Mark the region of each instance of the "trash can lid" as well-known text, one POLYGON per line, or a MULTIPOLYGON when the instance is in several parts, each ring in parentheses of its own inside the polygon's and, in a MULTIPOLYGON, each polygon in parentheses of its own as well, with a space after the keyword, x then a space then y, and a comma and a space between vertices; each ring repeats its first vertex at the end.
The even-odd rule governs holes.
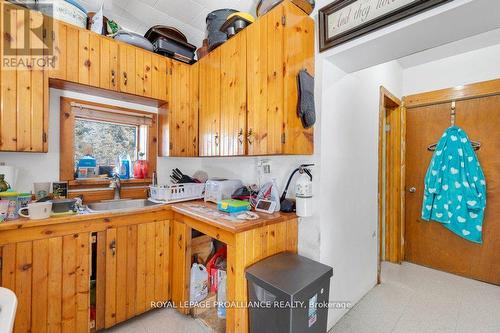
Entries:
POLYGON ((333 274, 333 268, 302 256, 288 252, 284 252, 270 257, 254 264, 246 269, 246 275, 247 279, 262 284, 268 285, 289 295, 294 295, 319 279, 326 278, 330 278, 333 274))

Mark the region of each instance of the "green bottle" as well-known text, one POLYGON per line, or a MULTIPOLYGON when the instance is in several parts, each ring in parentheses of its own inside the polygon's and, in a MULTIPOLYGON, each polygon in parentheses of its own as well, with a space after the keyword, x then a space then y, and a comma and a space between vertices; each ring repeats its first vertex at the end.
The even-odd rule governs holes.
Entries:
POLYGON ((5 180, 5 176, 4 174, 0 174, 0 192, 4 192, 8 190, 10 187, 10 186, 5 180))

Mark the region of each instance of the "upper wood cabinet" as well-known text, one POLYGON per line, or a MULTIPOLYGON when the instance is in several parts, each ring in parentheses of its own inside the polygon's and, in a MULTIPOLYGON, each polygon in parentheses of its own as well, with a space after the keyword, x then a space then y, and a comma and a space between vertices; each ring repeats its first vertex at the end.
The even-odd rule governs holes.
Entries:
POLYGON ((42 152, 46 152, 48 148, 47 142, 48 122, 48 75, 44 69, 35 67, 35 65, 17 66, 7 64, 9 60, 18 58, 26 63, 27 58, 43 56, 33 49, 43 49, 42 42, 31 34, 28 39, 24 39, 24 31, 28 29, 27 25, 30 21, 42 31, 44 26, 44 17, 38 12, 19 8, 2 1, 2 16, 11 18, 14 22, 11 29, 4 30, 3 18, 0 27, 0 35, 2 39, 1 52, 2 67, 0 73, 0 151, 42 152), (6 55, 6 49, 8 44, 16 46, 13 56, 6 55))
POLYGON ((244 30, 220 47, 221 59, 221 77, 220 81, 221 91, 220 136, 220 156, 227 156, 244 155, 246 152, 245 148, 246 144, 247 122, 247 63, 246 58, 247 54, 246 31, 244 30))
POLYGON ((181 157, 198 156, 198 64, 190 65, 175 61, 171 61, 171 67, 170 74, 167 79, 167 97, 168 103, 159 109, 159 124, 160 146, 159 148, 160 156, 172 156, 181 157))
POLYGON ((298 94, 297 75, 301 69, 306 69, 309 73, 314 74, 314 21, 297 7, 286 0, 247 28, 247 71, 248 129, 247 133, 248 155, 285 154, 312 154, 314 145, 313 136, 313 129, 304 129, 297 114, 298 94))
POLYGON ((212 52, 199 62, 200 82, 200 130, 200 156, 270 155, 275 154, 312 154, 314 145, 313 129, 304 129, 297 113, 298 98, 297 77, 300 70, 304 69, 313 75, 314 71, 314 21, 289 1, 285 1, 212 52))
POLYGON ((100 38, 100 54, 99 87, 105 89, 117 91, 119 90, 119 54, 118 50, 119 48, 117 43, 107 38, 100 38))
POLYGON ((200 143, 199 148, 199 156, 219 156, 220 152, 220 130, 221 108, 221 48, 219 47, 199 61, 199 139, 200 143))

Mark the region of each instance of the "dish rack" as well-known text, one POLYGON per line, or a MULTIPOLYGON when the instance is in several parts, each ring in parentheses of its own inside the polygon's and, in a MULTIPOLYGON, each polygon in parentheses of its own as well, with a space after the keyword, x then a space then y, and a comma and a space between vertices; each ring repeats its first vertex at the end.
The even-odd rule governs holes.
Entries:
POLYGON ((187 201, 196 199, 200 199, 204 197, 205 183, 185 183, 183 184, 177 184, 162 186, 149 186, 150 192, 150 200, 154 202, 170 203, 177 202, 187 201))

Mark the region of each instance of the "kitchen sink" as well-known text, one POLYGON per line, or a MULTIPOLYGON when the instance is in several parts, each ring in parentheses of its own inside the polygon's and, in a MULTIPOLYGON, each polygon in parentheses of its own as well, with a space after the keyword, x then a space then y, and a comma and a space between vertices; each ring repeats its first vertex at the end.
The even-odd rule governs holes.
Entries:
POLYGON ((159 205, 159 203, 155 203, 146 199, 121 199, 119 200, 107 200, 95 203, 91 203, 87 205, 87 209, 91 212, 98 212, 109 211, 124 210, 141 208, 159 205))

